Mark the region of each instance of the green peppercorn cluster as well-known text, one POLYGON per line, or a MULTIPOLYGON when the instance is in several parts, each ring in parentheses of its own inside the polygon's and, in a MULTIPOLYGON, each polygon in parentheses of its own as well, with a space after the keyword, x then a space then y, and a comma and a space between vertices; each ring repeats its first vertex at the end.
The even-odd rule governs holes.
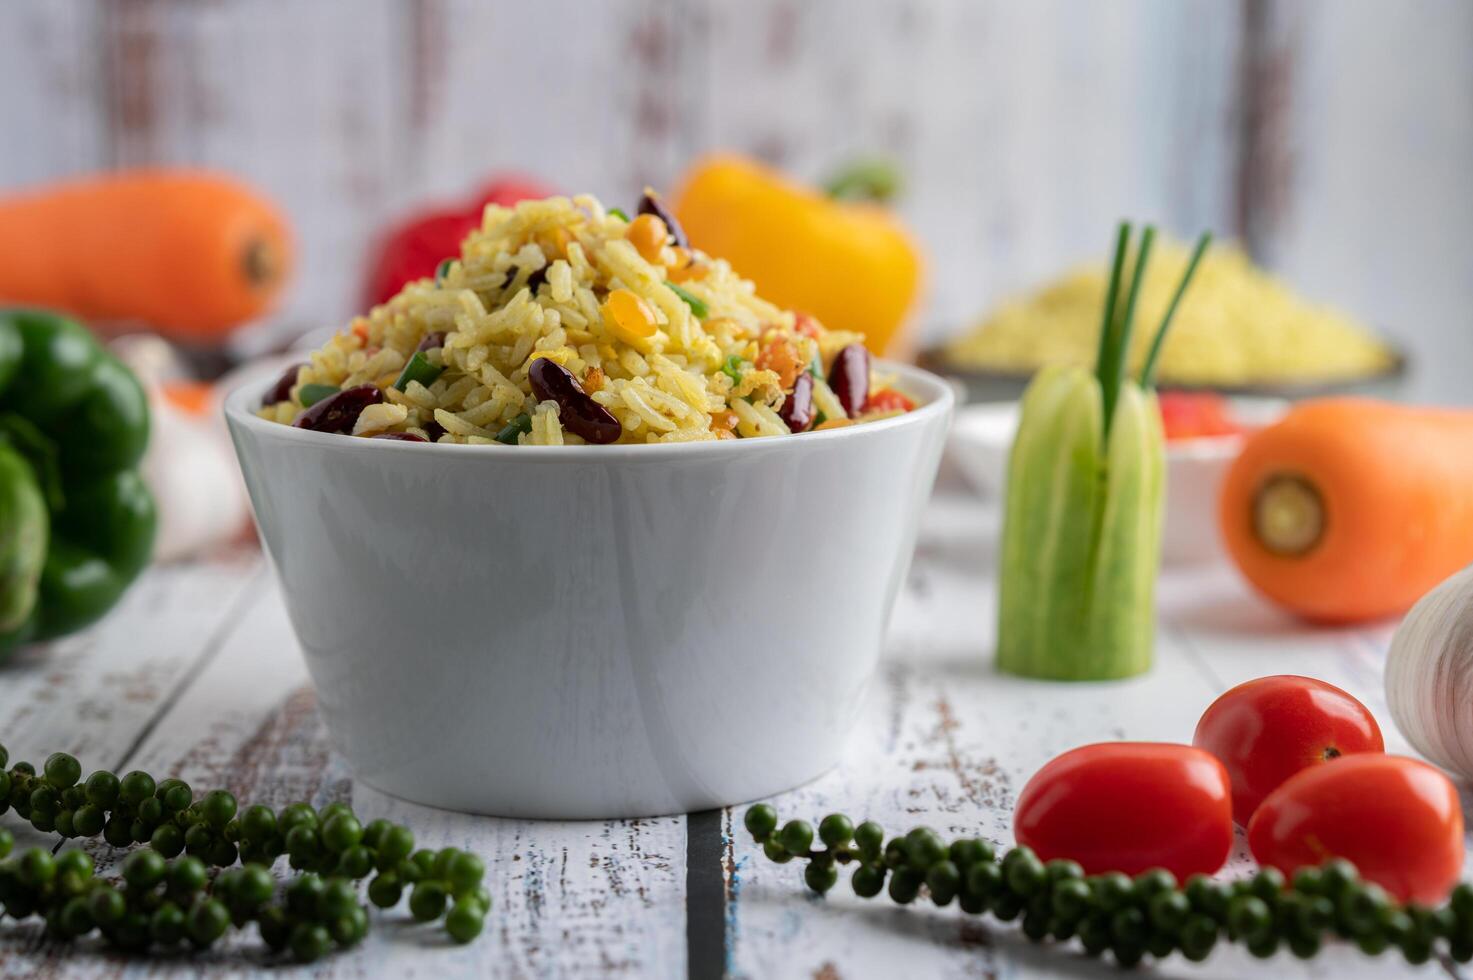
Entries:
POLYGON ((417 850, 411 829, 379 819, 363 825, 349 806, 337 802, 318 809, 300 802, 277 810, 258 804, 241 809, 231 793, 214 789, 197 800, 191 787, 179 779, 156 780, 145 772, 94 772, 84 782, 79 760, 63 752, 51 755, 40 772, 24 761, 8 767, 8 752, 0 745, 0 815, 12 809, 36 829, 70 838, 100 837, 115 848, 149 845, 125 857, 117 883, 95 877, 92 859, 81 849, 52 853, 38 847, 12 857, 14 835, 0 827, 0 904, 14 919, 43 918, 52 937, 70 939, 97 932, 123 950, 169 949, 185 942, 201 949, 254 922, 265 945, 307 963, 362 941, 369 928, 368 908, 359 901, 358 882, 371 876, 366 897, 378 909, 395 909, 408 891, 410 914, 421 923, 442 920, 454 941, 468 943, 481 933, 492 899, 482 883, 485 869, 479 856, 459 849, 417 850), (297 874, 281 888, 269 868, 283 854, 297 874), (224 869, 211 879, 210 866, 224 869))
POLYGON ((988 913, 1003 921, 1021 920, 1021 931, 1033 942, 1077 940, 1094 957, 1109 951, 1118 964, 1129 968, 1149 954, 1159 960, 1177 952, 1192 962, 1204 960, 1220 940, 1240 943, 1255 956, 1266 958, 1285 948, 1300 958, 1311 958, 1334 936, 1354 943, 1369 956, 1396 947, 1409 963, 1420 965, 1441 951, 1461 964, 1473 959, 1473 885, 1459 884, 1447 904, 1437 909, 1395 902, 1379 885, 1361 880, 1354 866, 1342 859, 1298 871, 1290 883, 1278 869, 1264 868, 1251 877, 1227 883, 1197 874, 1181 886, 1169 871, 1154 868, 1133 878, 1117 872, 1088 876, 1070 860, 1041 861, 1029 847, 1014 847, 999 859, 990 842, 969 837, 946 843, 935 831, 923 827, 887 841, 880 825, 867 821, 856 826, 843 814, 830 814, 815 829, 805 820, 791 820, 780 826, 775 808, 761 803, 747 810, 743 823, 769 859, 779 863, 805 859, 804 882, 820 895, 837 885, 840 865, 855 865, 850 882, 855 894, 868 899, 885 890, 896 903, 908 904, 924 893, 939 907, 955 902, 968 914, 988 913))

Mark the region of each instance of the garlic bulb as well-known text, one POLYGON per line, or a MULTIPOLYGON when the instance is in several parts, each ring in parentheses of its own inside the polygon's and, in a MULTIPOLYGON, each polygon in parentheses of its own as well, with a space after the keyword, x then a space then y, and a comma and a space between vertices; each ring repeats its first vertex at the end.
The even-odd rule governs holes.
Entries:
POLYGON ((1386 665, 1385 690, 1395 724, 1411 744, 1431 761, 1467 778, 1473 779, 1473 565, 1446 580, 1418 601, 1395 632, 1386 665))

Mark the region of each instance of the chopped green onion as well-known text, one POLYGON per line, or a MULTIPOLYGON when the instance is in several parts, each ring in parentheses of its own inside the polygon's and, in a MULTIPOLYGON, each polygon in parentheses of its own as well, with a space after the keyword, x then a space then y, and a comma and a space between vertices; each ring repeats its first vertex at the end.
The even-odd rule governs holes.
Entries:
POLYGON ((437 285, 442 284, 449 272, 455 260, 452 258, 447 258, 438 263, 435 273, 435 281, 437 285))
POLYGON ((720 370, 729 377, 731 378, 734 386, 740 383, 742 375, 741 366, 743 362, 741 358, 737 355, 729 355, 720 370))
POLYGON ((703 301, 678 285, 667 281, 665 285, 678 295, 690 308, 693 314, 699 319, 705 319, 710 312, 703 301))
POLYGON ((299 399, 304 408, 310 407, 323 399, 339 392, 338 386, 314 383, 302 384, 298 393, 299 399))
POLYGON ((619 208, 616 207, 607 209, 607 214, 611 216, 615 216, 626 222, 630 220, 625 212, 619 208))
POLYGON ((408 385, 411 381, 416 381, 427 388, 442 372, 444 367, 437 367, 430 362, 423 352, 416 351, 405 366, 393 386, 400 391, 406 390, 408 385))
POLYGON ((526 413, 521 413, 499 431, 495 438, 501 443, 509 445, 517 445, 519 435, 529 433, 531 429, 531 422, 530 415, 526 413))
POLYGON ((815 349, 807 372, 816 379, 821 380, 825 380, 825 375, 820 352, 815 344, 815 349))
POLYGON ((1143 366, 1140 378, 1140 385, 1144 390, 1153 387, 1155 370, 1168 328, 1206 250, 1212 238, 1211 232, 1203 232, 1198 240, 1181 281, 1154 337, 1143 366))
POLYGON ((816 429, 828 420, 828 416, 820 409, 815 416, 812 424, 812 428, 816 429))

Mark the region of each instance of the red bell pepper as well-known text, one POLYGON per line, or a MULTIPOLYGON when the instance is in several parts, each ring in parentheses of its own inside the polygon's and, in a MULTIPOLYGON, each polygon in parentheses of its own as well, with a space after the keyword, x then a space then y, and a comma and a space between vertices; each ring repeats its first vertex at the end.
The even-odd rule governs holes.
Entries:
POLYGON ((411 281, 432 276, 441 260, 458 255, 463 238, 480 225, 483 209, 490 204, 509 206, 523 200, 547 197, 554 192, 538 182, 522 176, 494 179, 469 201, 463 204, 420 211, 389 229, 374 251, 364 289, 366 305, 377 305, 388 301, 411 281))

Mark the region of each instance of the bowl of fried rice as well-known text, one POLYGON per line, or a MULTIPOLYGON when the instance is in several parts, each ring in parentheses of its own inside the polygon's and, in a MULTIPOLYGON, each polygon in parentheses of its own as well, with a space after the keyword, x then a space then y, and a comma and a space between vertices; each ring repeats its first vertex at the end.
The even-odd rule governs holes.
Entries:
POLYGON ((334 742, 362 779, 391 794, 452 809, 516 817, 609 818, 686 812, 758 798, 808 781, 836 764, 871 679, 939 460, 954 401, 948 384, 917 368, 871 360, 859 337, 765 302, 727 263, 692 248, 657 198, 647 194, 632 219, 586 195, 488 208, 482 226, 441 269, 350 324, 279 378, 245 385, 226 398, 226 415, 267 549, 334 742))

